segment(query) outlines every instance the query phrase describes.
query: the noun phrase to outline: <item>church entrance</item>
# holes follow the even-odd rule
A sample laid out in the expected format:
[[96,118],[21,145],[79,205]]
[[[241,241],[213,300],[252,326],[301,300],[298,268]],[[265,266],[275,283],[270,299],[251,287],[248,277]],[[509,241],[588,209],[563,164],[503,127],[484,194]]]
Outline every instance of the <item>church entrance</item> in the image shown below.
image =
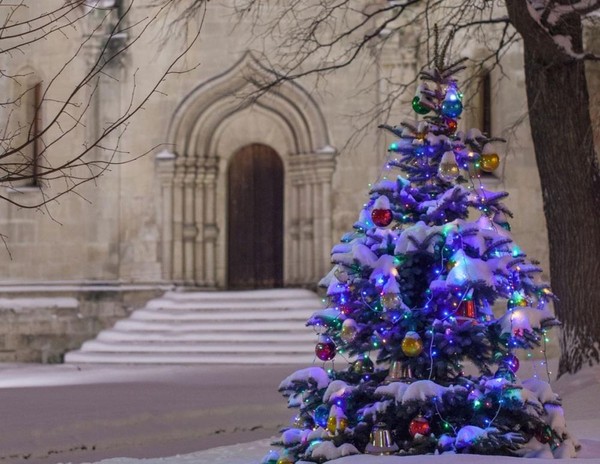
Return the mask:
[[252,144],[239,149],[231,159],[228,168],[228,191],[227,208],[228,220],[227,273],[228,289],[248,289],[281,287],[283,283],[283,212],[284,176],[282,161],[277,153],[267,145],[259,144]]

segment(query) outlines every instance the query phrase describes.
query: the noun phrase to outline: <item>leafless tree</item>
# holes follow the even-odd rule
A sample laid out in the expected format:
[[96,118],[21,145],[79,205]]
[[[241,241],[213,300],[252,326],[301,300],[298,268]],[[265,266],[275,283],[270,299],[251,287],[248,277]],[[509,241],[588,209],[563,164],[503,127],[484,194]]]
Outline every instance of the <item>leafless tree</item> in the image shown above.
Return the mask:
[[[22,208],[42,208],[50,202],[70,192],[77,194],[78,187],[101,176],[111,165],[128,162],[146,154],[125,152],[120,143],[124,132],[132,119],[160,89],[162,83],[172,74],[180,73],[182,59],[199,38],[200,27],[193,29],[164,66],[157,66],[152,75],[139,76],[137,70],[123,71],[123,64],[138,47],[147,46],[153,35],[169,22],[170,1],[154,7],[135,0],[0,0],[0,135],[0,199]],[[112,108],[105,119],[93,120],[102,96],[99,91],[103,81],[112,81],[126,88],[126,103],[117,108]],[[61,62],[53,62],[43,55],[60,49]],[[39,191],[37,196],[21,195],[30,188]]]
[[[241,20],[252,21],[257,36],[276,44],[262,58],[270,63],[276,77],[269,85],[310,75],[323,76],[377,55],[392,41],[396,41],[398,51],[411,47],[430,64],[433,57],[427,56],[432,26],[438,23],[446,37],[453,37],[452,50],[458,52],[467,40],[476,40],[485,51],[476,60],[475,67],[483,68],[500,65],[500,58],[513,43],[520,42],[524,50],[526,85],[530,126],[540,175],[550,246],[550,268],[554,290],[561,300],[556,305],[557,314],[563,323],[559,375],[579,370],[584,364],[600,362],[600,319],[596,313],[600,308],[600,259],[600,172],[593,140],[589,99],[585,71],[585,62],[599,59],[598,55],[584,47],[585,22],[593,22],[600,9],[600,0],[374,0],[370,2],[358,2],[354,0],[241,0],[236,3]],[[378,115],[389,112],[393,102],[412,82],[401,83],[376,110]],[[205,5],[204,0],[178,0],[186,5],[184,17],[191,17]],[[419,36],[409,33],[419,29],[424,32]]]

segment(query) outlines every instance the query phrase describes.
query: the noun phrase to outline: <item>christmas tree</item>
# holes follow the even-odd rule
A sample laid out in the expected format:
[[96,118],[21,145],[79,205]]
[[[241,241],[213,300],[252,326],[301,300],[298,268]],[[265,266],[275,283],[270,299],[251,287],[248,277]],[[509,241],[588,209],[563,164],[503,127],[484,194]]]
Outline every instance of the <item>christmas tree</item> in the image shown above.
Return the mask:
[[[308,322],[320,335],[314,352],[322,364],[293,372],[280,387],[290,406],[299,410],[290,427],[284,430],[279,444],[283,449],[265,456],[264,463],[322,462],[352,454],[387,454],[468,453],[536,457],[573,457],[579,444],[567,432],[560,400],[547,382],[538,378],[518,380],[519,360],[514,351],[544,346],[548,328],[558,323],[547,305],[555,298],[548,284],[539,279],[540,268],[512,241],[508,219],[512,215],[502,202],[508,193],[488,191],[481,183],[481,172],[492,172],[500,162],[491,146],[496,140],[476,129],[457,131],[457,122],[464,107],[454,74],[464,67],[459,63],[447,67],[438,61],[434,69],[423,72],[412,106],[421,120],[385,128],[398,138],[389,147],[385,175],[370,189],[370,196],[351,232],[346,234],[332,250],[333,269],[321,282],[327,287],[327,308],[314,313]],[[335,357],[348,360],[343,369],[335,370]]]

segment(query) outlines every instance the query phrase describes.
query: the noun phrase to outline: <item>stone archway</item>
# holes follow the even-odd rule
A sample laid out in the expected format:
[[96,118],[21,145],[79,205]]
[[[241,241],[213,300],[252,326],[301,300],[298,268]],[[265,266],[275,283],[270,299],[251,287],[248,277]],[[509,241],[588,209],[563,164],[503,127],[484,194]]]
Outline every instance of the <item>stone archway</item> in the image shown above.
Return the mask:
[[[248,53],[229,70],[197,87],[184,99],[176,110],[169,128],[168,141],[175,149],[171,152],[162,152],[157,155],[157,173],[160,179],[163,279],[179,284],[224,289],[227,281],[227,206],[226,202],[227,180],[226,172],[230,157],[243,146],[258,142],[271,147],[281,156],[284,172],[284,285],[313,285],[327,270],[331,245],[331,179],[334,171],[336,150],[331,147],[325,120],[316,103],[302,87],[290,81],[272,87],[266,92],[257,92],[263,84],[272,81],[273,76]],[[258,93],[260,97],[251,99],[241,97]]]

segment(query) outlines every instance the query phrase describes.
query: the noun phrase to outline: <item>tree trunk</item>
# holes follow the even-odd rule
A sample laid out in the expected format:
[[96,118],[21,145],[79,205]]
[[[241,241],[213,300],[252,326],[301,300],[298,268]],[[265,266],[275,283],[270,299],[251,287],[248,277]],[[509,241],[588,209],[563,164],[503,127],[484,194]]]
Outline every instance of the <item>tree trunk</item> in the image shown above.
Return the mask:
[[[521,0],[508,0],[510,19],[523,37],[526,84],[530,125],[541,182],[545,215],[548,229],[552,289],[559,299],[555,306],[557,316],[562,323],[561,340],[561,355],[558,375],[577,372],[584,364],[600,363],[600,171],[595,152],[589,106],[589,98],[583,61],[570,59],[548,38],[532,33],[533,23],[526,24],[531,18],[526,11],[521,11],[518,3],[526,4]],[[581,39],[582,27],[578,17],[571,17],[564,24],[576,47]]]

